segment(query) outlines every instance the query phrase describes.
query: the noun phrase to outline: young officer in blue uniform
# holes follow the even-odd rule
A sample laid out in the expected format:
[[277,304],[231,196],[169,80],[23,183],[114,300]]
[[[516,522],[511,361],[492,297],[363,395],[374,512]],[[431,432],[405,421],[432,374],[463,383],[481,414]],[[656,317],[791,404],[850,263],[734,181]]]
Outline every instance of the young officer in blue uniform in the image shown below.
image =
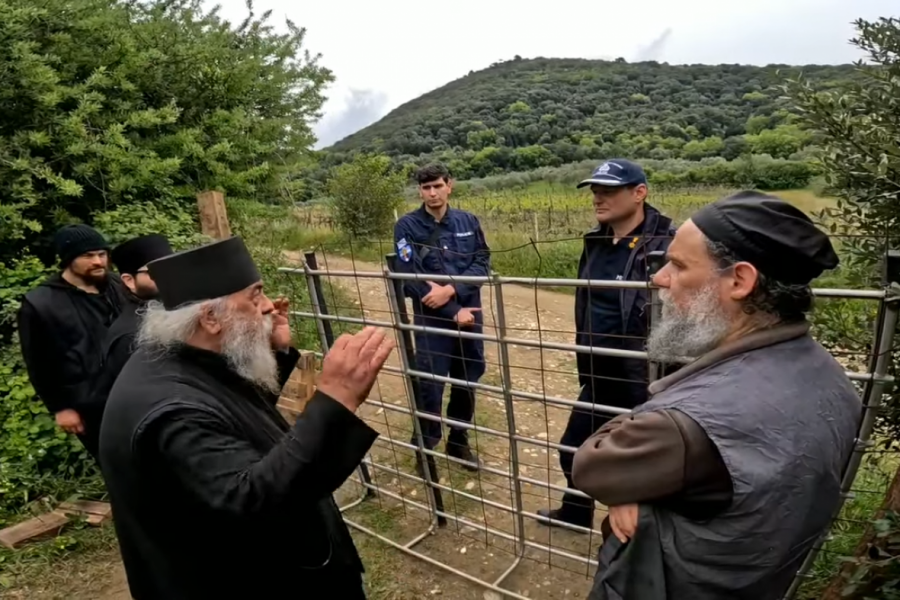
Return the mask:
[[[654,251],[665,251],[675,233],[672,221],[645,202],[648,192],[646,174],[639,165],[623,159],[612,159],[597,167],[589,178],[579,183],[578,188],[590,186],[598,225],[586,234],[578,271],[578,279],[649,281],[647,254]],[[575,305],[576,345],[642,351],[647,334],[650,310],[648,290],[626,289],[577,288]],[[648,365],[646,361],[579,353],[576,359],[581,388],[578,401],[630,409],[647,401]],[[596,430],[615,416],[576,408],[572,412],[559,444],[579,448]],[[540,516],[585,527],[592,527],[594,507],[593,500],[566,493],[561,508],[538,510]],[[572,471],[573,454],[560,451],[560,465],[566,477],[569,488],[573,488]]]
[[[468,212],[450,208],[448,201],[452,188],[450,172],[444,165],[436,164],[421,168],[415,175],[423,205],[399,219],[395,226],[395,242],[398,256],[397,267],[398,272],[468,276],[488,276],[490,268],[490,251],[477,218]],[[405,294],[412,300],[415,325],[481,333],[483,328],[480,285],[408,280],[404,286]],[[416,367],[420,371],[477,383],[485,371],[484,341],[430,333],[415,333]],[[469,423],[473,421],[475,402],[474,390],[452,385],[446,418]],[[471,451],[467,430],[450,425],[446,448],[447,454],[465,462],[465,469],[477,471],[478,461]],[[441,414],[444,383],[421,378],[417,403],[419,410],[437,415]],[[419,419],[426,447],[433,450],[442,438],[441,422]],[[419,456],[418,472],[423,473],[423,467]]]

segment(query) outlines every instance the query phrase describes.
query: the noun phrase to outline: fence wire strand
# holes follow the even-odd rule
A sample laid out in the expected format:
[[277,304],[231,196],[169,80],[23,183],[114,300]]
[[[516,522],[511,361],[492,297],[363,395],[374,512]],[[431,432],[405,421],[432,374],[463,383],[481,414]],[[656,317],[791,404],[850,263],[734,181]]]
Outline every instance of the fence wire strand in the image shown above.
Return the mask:
[[[311,253],[318,263],[296,261],[280,270],[291,292],[296,327],[309,329],[321,355],[329,348],[322,324],[327,322],[336,335],[370,324],[391,328],[399,345],[359,415],[381,434],[362,467],[339,493],[347,523],[362,532],[503,597],[585,598],[595,572],[604,508],[597,505],[593,527],[548,527],[538,510],[559,507],[563,492],[586,499],[584,494],[568,487],[558,462],[560,453],[576,450],[558,443],[571,411],[592,409],[614,415],[628,410],[578,404],[581,389],[574,358],[577,350],[602,355],[604,349],[574,347],[573,296],[560,292],[560,265],[549,265],[541,249],[583,238],[569,237],[558,240],[535,240],[509,248],[491,248],[492,259],[505,254],[529,252],[536,267],[527,277],[507,278],[493,274],[482,281],[484,375],[472,378],[465,360],[462,372],[438,373],[422,365],[422,348],[409,348],[412,338],[427,331],[412,324],[412,309],[403,297],[403,276],[388,273],[391,266],[372,258],[393,253],[393,243],[349,241],[337,248],[318,243]],[[888,478],[885,462],[895,462],[894,451],[862,446],[859,473],[843,512],[835,517],[832,534],[864,527],[871,515],[860,509],[859,496],[882,494]],[[853,339],[844,347],[828,346],[849,372],[864,365],[868,372],[853,376],[862,395],[885,384],[872,374],[879,354],[890,354],[895,341],[879,348],[872,341]],[[442,388],[445,395],[463,387],[475,392],[475,414],[472,424],[425,411],[417,401],[423,381]],[[471,448],[482,466],[473,472],[445,450],[450,425],[468,431]],[[422,437],[423,423],[438,423],[444,446],[427,447]],[[838,302],[870,302],[885,295],[873,289]],[[847,554],[849,550],[826,540],[819,555]],[[848,317],[837,310],[833,316],[850,330],[855,313]],[[805,565],[799,584],[825,560]],[[819,290],[820,298],[840,298],[840,290]],[[453,356],[435,351],[429,359],[447,359]],[[594,282],[590,286],[619,286],[621,282]],[[425,457],[425,468],[417,474],[418,456]],[[448,335],[459,337],[460,328],[451,326]],[[592,372],[587,375],[600,381],[605,375]],[[648,319],[657,306],[645,306]],[[363,248],[366,261],[355,254]],[[307,286],[295,282],[306,277]]]

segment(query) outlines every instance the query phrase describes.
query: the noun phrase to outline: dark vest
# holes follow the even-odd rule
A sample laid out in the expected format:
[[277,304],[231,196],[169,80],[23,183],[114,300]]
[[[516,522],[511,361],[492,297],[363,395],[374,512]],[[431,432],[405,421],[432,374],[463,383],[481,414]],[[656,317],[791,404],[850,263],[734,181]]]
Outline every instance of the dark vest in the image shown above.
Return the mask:
[[706,521],[693,520],[651,503],[642,506],[636,536],[624,546],[613,536],[603,543],[592,600],[776,600],[782,598],[807,552],[826,530],[839,504],[842,473],[852,452],[861,413],[861,401],[841,365],[800,326],[793,326],[794,335],[783,336],[781,341],[737,354],[704,368],[687,368],[651,386],[652,399],[635,411],[678,410],[694,419],[715,443],[729,471],[735,492],[729,509]]

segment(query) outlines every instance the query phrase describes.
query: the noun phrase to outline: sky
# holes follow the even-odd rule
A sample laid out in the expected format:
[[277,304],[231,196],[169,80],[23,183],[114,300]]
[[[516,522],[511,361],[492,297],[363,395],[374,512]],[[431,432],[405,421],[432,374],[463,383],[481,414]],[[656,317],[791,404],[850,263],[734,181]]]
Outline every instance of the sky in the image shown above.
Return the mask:
[[[307,30],[306,47],[312,54],[322,54],[321,63],[332,71],[337,79],[329,88],[322,118],[314,127],[321,149],[372,123],[405,102],[499,60],[540,57],[651,60],[673,64],[840,64],[863,58],[849,42],[854,35],[853,20],[899,15],[896,0],[678,0],[627,0],[623,2],[591,2],[587,0],[555,0],[527,5],[509,0],[456,0],[439,5],[405,0],[341,0],[325,1],[255,0],[254,11],[272,10],[272,24],[283,24],[285,17]],[[223,16],[237,23],[247,15],[245,0],[219,0]]]

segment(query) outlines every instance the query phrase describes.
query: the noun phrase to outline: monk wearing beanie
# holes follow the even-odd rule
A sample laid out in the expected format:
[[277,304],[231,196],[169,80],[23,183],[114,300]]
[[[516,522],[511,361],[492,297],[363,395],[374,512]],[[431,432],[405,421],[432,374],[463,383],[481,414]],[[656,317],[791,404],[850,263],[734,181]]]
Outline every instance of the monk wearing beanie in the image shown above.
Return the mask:
[[32,385],[40,398],[62,429],[77,436],[91,455],[97,458],[100,416],[91,403],[93,381],[102,368],[101,347],[106,330],[119,315],[124,303],[124,292],[120,278],[108,271],[108,243],[100,233],[88,225],[78,224],[63,227],[55,234],[54,243],[61,270],[25,295],[17,318],[22,352]]
[[665,363],[681,363],[685,366],[648,386],[650,399],[630,413],[613,419],[581,447],[574,458],[573,477],[577,487],[609,508],[591,600],[773,600],[783,598],[807,552],[828,527],[840,501],[842,472],[852,452],[862,405],[842,366],[810,336],[811,281],[839,263],[829,238],[800,210],[774,196],[744,191],[704,207],[680,227],[667,252],[668,262],[653,279],[661,288],[662,318],[647,340],[650,359]]

